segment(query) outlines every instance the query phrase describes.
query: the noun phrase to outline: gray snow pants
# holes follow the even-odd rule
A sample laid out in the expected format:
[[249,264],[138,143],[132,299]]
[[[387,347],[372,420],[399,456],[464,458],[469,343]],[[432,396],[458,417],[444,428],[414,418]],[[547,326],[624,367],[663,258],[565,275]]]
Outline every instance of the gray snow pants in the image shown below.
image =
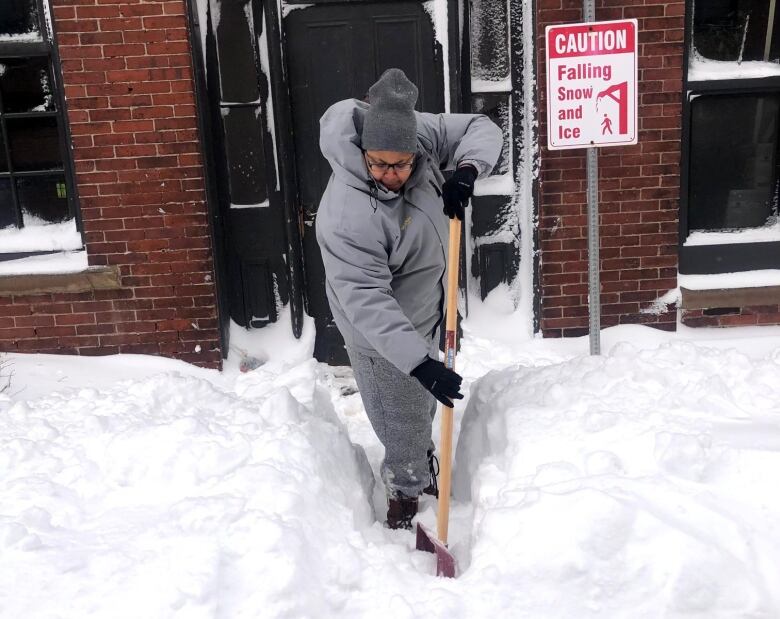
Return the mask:
[[388,496],[402,495],[415,498],[429,485],[430,479],[427,452],[434,447],[431,438],[433,420],[437,407],[437,401],[416,379],[402,372],[383,357],[371,357],[347,347],[358,388],[371,425],[385,449],[385,457],[381,467],[381,474]]

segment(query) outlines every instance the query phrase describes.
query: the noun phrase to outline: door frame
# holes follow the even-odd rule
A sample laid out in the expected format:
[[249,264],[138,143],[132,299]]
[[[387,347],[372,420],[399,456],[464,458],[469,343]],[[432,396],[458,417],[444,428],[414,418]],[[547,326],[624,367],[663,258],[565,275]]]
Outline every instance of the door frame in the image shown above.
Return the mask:
[[305,285],[302,237],[303,216],[298,208],[297,173],[296,169],[290,94],[287,81],[288,69],[282,51],[283,47],[282,18],[279,11],[279,6],[282,0],[251,0],[265,12],[266,20],[269,69],[270,95],[273,105],[274,137],[276,144],[277,173],[284,214],[285,230],[287,235],[289,290],[289,303],[291,311],[291,327],[295,338],[300,338],[303,330]]
[[[193,67],[193,79],[196,104],[196,115],[204,174],[205,197],[212,248],[212,256],[216,300],[217,320],[222,358],[227,359],[230,341],[230,316],[225,253],[224,223],[221,216],[215,155],[216,138],[210,114],[210,102],[206,80],[205,57],[208,49],[203,49],[202,41],[206,41],[206,48],[214,45],[214,36],[210,26],[211,21],[207,14],[206,23],[201,23],[196,0],[186,0],[190,54]],[[205,28],[205,37],[201,39],[201,33]]]

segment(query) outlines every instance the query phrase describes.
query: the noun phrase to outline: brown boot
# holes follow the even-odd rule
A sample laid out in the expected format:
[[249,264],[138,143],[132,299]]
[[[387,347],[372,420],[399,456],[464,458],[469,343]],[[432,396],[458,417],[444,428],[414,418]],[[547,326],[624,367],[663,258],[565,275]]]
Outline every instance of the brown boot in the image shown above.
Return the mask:
[[417,514],[418,508],[418,497],[413,498],[400,495],[397,496],[388,498],[387,525],[389,529],[401,529],[412,530],[412,518]]

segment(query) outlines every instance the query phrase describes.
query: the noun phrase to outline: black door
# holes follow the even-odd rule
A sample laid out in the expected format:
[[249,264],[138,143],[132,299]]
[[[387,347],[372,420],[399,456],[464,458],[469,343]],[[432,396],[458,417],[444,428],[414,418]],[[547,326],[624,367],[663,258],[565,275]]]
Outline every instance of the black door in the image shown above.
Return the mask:
[[444,111],[441,48],[435,41],[431,20],[420,2],[397,0],[388,2],[359,2],[318,4],[307,8],[291,11],[284,20],[284,29],[295,144],[298,190],[306,279],[307,311],[314,318],[316,327],[315,358],[333,364],[348,364],[343,341],[332,319],[325,293],[323,265],[315,236],[316,215],[319,202],[331,173],[329,165],[319,151],[319,118],[332,103],[351,97],[363,99],[369,88],[387,68],[400,67],[419,88],[418,110],[436,112]]

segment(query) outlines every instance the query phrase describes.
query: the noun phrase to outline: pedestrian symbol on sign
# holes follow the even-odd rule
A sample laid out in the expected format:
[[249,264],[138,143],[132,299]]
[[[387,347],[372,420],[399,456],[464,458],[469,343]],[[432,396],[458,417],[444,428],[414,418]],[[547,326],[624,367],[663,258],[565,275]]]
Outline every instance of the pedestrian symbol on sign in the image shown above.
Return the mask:
[[[598,93],[596,103],[596,109],[603,98],[608,97],[618,103],[618,134],[624,134],[628,132],[628,85],[626,81],[613,85]],[[602,134],[612,134],[612,123],[605,112],[602,124]]]

